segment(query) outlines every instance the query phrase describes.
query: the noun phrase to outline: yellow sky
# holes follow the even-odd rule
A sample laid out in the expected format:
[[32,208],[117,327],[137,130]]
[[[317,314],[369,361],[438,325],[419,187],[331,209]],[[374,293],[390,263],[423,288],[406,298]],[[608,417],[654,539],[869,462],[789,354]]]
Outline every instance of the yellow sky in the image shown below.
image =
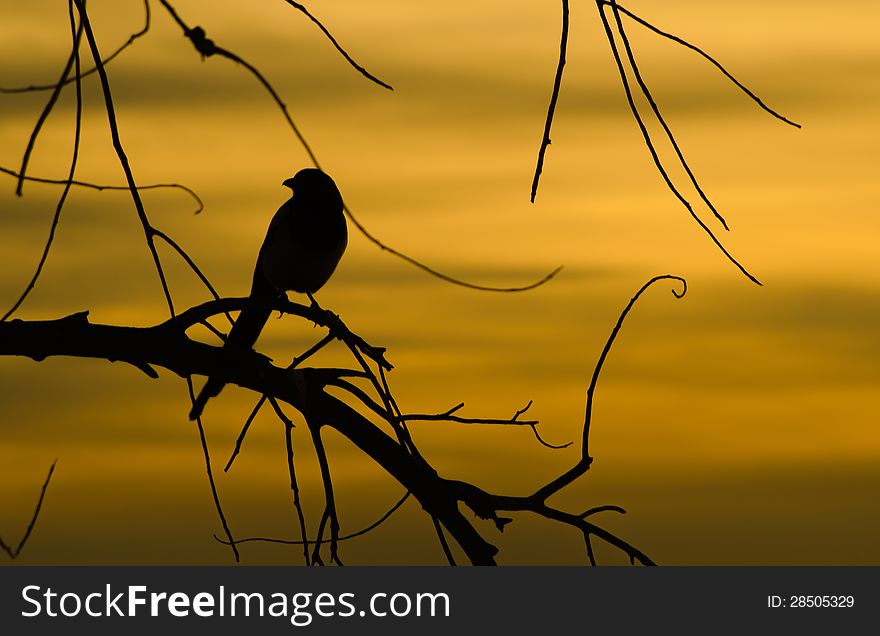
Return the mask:
[[[846,14],[827,2],[630,2],[629,9],[708,50],[771,105],[804,126],[798,131],[766,115],[697,56],[634,26],[628,28],[645,75],[703,186],[732,226],[725,234],[701,207],[699,213],[765,286],[753,286],[719,253],[661,182],[631,118],[594,5],[574,3],[568,64],[536,205],[527,200],[558,49],[559,9],[555,3],[476,2],[467,6],[333,0],[312,7],[357,60],[396,89],[388,93],[353,72],[308,20],[280,1],[255,7],[180,0],[174,4],[183,19],[260,68],[273,83],[357,217],[388,243],[454,275],[488,285],[520,285],[564,264],[554,283],[524,295],[483,294],[446,285],[380,252],[354,232],[339,271],[318,297],[371,342],[389,347],[393,385],[405,411],[436,412],[464,400],[471,415],[509,416],[531,398],[545,437],[557,443],[577,438],[588,374],[621,308],[643,281],[660,272],[686,276],[691,292],[677,302],[661,284],[638,304],[609,359],[597,394],[592,441],[594,469],[558,501],[574,509],[615,502],[630,512],[605,523],[661,563],[880,563],[878,402],[880,375],[877,161],[880,51],[874,34],[880,8],[866,0],[849,3]],[[60,460],[39,527],[21,560],[32,563],[227,563],[229,553],[210,538],[218,529],[183,382],[167,373],[152,382],[135,370],[97,361],[0,359],[0,533],[9,543],[21,534],[49,463]],[[147,36],[109,66],[123,140],[139,183],[178,181],[198,191],[207,209],[197,217],[187,196],[171,191],[144,194],[153,223],[183,244],[225,295],[244,295],[268,220],[287,194],[280,183],[308,161],[280,114],[253,78],[223,59],[200,60],[159,5],[153,2],[153,26]],[[128,195],[74,190],[43,278],[17,316],[44,320],[88,308],[96,322],[147,325],[165,318],[164,302]],[[528,430],[424,424],[415,438],[441,471],[505,493],[526,494],[574,461],[574,452],[538,447]],[[218,480],[236,535],[292,535],[281,430],[266,412],[258,421],[233,471]],[[53,81],[68,48],[64,3],[42,1],[4,5],[0,22],[0,86]],[[6,176],[0,195],[0,306],[10,306],[32,273],[60,190],[28,183],[20,200]],[[400,489],[341,440],[330,439],[344,533],[370,523],[400,496]],[[430,524],[409,504],[371,539],[344,547],[349,563],[441,562]],[[584,559],[578,535],[520,516],[503,535],[479,525],[506,563],[581,563]],[[78,178],[121,184],[94,77],[87,82],[84,137]],[[44,99],[43,95],[0,95],[0,165],[15,169]],[[58,177],[65,173],[72,136],[73,98],[68,90],[37,143],[31,174]],[[254,397],[230,387],[210,406],[206,423],[216,463],[223,464]],[[102,50],[109,52],[143,23],[141,1],[89,2]],[[292,320],[270,321],[259,348],[281,362],[313,343],[317,332]],[[179,307],[208,298],[192,275],[163,251]],[[314,522],[322,505],[315,463],[304,450],[301,472]],[[299,551],[247,546],[245,563],[296,563]],[[338,351],[323,358],[327,364],[345,361]]]

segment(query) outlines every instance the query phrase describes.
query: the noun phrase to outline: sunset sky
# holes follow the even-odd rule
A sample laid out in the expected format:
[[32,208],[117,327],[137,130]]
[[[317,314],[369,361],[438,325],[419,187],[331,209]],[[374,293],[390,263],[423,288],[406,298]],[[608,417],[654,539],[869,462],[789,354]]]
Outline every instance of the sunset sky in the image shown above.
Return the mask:
[[[306,3],[358,62],[395,88],[388,92],[355,72],[310,21],[283,1],[241,3],[176,0],[179,16],[264,72],[358,219],[385,242],[453,276],[484,285],[522,286],[563,265],[553,282],[524,294],[492,294],[450,286],[382,252],[350,226],[350,244],[336,274],[317,298],[372,344],[388,347],[392,386],[405,412],[439,412],[465,401],[465,415],[507,418],[530,400],[543,437],[556,444],[578,439],[590,373],[621,308],[647,279],[666,272],[688,278],[689,294],[679,301],[660,283],[635,306],[610,356],[597,390],[591,441],[594,467],[553,502],[572,511],[613,503],[629,512],[596,520],[663,564],[880,564],[880,246],[880,46],[877,42],[878,3],[631,0],[626,8],[707,50],[772,107],[804,126],[796,130],[762,111],[703,58],[626,21],[643,74],[704,188],[732,228],[726,233],[703,205],[695,210],[764,286],[755,286],[727,261],[664,185],[632,119],[594,2],[573,2],[568,60],[536,204],[529,192],[558,54],[561,3],[478,1],[467,4],[340,0]],[[165,370],[157,381],[128,366],[93,360],[0,358],[0,537],[17,544],[52,460],[59,460],[37,529],[19,560],[29,564],[227,564],[232,555],[211,536],[220,533],[184,381]],[[153,1],[150,31],[108,66],[123,141],[138,183],[185,183],[205,200],[204,213],[181,191],[147,191],[143,197],[153,223],[185,247],[224,296],[245,296],[268,221],[289,193],[280,183],[310,161],[269,96],[241,67],[217,57],[202,61],[160,4]],[[87,309],[93,322],[145,326],[165,320],[168,311],[129,194],[73,189],[42,278],[15,318],[49,320]],[[206,409],[205,423],[224,505],[235,535],[295,538],[282,429],[267,408],[257,420],[232,471],[221,471],[256,396],[231,386]],[[578,451],[542,448],[526,427],[481,427],[429,422],[412,426],[422,452],[444,474],[505,494],[528,494],[576,461]],[[39,0],[0,7],[0,87],[56,82],[71,47],[66,2]],[[14,178],[0,174],[0,315],[12,305],[34,272],[61,188],[27,182],[19,199]],[[371,524],[404,492],[344,439],[327,431],[343,534]],[[377,531],[341,550],[346,563],[443,563],[430,520],[412,500]],[[586,561],[579,534],[520,514],[502,535],[483,521],[476,525],[506,564],[580,564]],[[84,125],[77,179],[106,184],[125,182],[112,148],[97,77],[84,79]],[[66,89],[37,143],[28,173],[38,177],[66,178],[73,136],[74,90]],[[28,137],[49,93],[0,94],[0,166],[17,171]],[[89,0],[101,53],[108,54],[144,24],[142,1]],[[270,321],[257,348],[283,364],[324,334],[289,317]],[[302,487],[313,533],[324,502],[305,425],[295,431]],[[179,309],[210,298],[171,250],[160,249]],[[300,562],[299,548],[242,545],[245,564]],[[351,364],[339,347],[313,363]],[[698,201],[682,170],[670,171],[690,201]],[[602,548],[600,561],[622,564],[621,554]],[[661,143],[662,158],[674,168],[674,154]]]

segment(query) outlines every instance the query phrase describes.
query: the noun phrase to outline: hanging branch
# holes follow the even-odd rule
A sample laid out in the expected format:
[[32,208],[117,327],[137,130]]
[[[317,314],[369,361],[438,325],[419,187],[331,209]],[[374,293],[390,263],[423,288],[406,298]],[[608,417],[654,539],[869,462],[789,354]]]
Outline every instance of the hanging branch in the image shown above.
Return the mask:
[[[307,527],[303,510],[300,498],[300,493],[296,476],[294,460],[294,452],[292,438],[293,422],[288,419],[285,423],[285,437],[287,460],[288,472],[290,479],[290,488],[292,493],[294,510],[295,509],[300,530],[300,535],[302,538],[300,542],[303,547],[303,553],[304,561],[307,566],[311,565],[311,561],[309,553],[309,547]],[[231,465],[232,459],[229,460]]]
[[[76,97],[74,139],[69,171],[60,197],[56,206],[46,243],[34,274],[22,293],[9,310],[0,318],[0,322],[6,321],[21,305],[35,287],[50,252],[63,208],[69,194],[75,174],[79,153],[82,124],[82,94],[80,76],[80,45],[83,28],[82,22],[77,29],[74,16],[73,3],[69,2],[69,12],[73,49],[71,54],[76,82]],[[25,172],[29,156],[42,123],[48,115],[61,89],[61,84],[59,83],[50,100],[30,139],[19,175],[17,193],[21,196],[21,189],[25,178]],[[69,64],[59,82],[63,82],[70,72]]]
[[566,54],[569,30],[569,0],[562,0],[562,29],[560,41],[560,50],[554,82],[547,114],[541,144],[539,149],[537,163],[531,188],[530,202],[534,203],[536,197],[540,176],[542,172],[546,149],[551,144],[550,131],[560,90],[564,66],[566,62]]
[[0,537],[0,549],[7,553],[10,559],[16,559],[21,553],[32,533],[38,519],[45,496],[51,479],[54,473],[57,462],[57,458],[50,467],[46,478],[44,482],[33,514],[22,538],[14,549],[10,546]]
[[[150,28],[151,24],[151,13],[149,0],[144,0],[145,23],[141,29],[130,36],[126,42],[119,47],[110,55],[102,60],[102,64],[106,66],[108,64],[134,43],[138,39],[146,34]],[[23,87],[0,87],[0,93],[23,93],[49,90],[53,90],[59,85],[57,84],[34,85]],[[97,72],[97,65],[81,73],[79,77],[84,78]],[[62,82],[62,86],[66,85],[74,81],[74,79],[68,78]]]
[[49,99],[40,114],[30,136],[24,152],[15,193],[21,197],[23,193],[23,185],[26,178],[27,167],[38,137],[43,125],[48,118],[55,106],[62,89],[68,78],[78,58],[79,44],[82,27],[81,24],[79,30],[75,35],[72,50],[65,65],[58,82],[54,85]]
[[[115,191],[122,190],[129,191],[129,186],[95,184],[94,183],[77,180],[53,179],[26,175],[23,180],[52,185],[65,185],[69,183],[73,186],[82,187],[99,191]],[[202,200],[196,192],[186,186],[176,183],[161,183],[159,184],[137,185],[138,190],[167,189],[178,189],[189,195],[197,203],[197,208],[193,214],[200,214],[204,209],[204,204]],[[0,172],[16,178],[20,178],[20,173],[0,165]]]
[[732,263],[750,280],[756,284],[761,285],[760,281],[756,278],[740,263],[729,252],[712,231],[695,212],[692,206],[677,189],[665,169],[635,102],[623,62],[607,18],[600,2],[598,6],[600,16],[624,89],[628,104],[646,145],[656,166],[668,188],[676,196],[692,217],[715,244],[728,260]]
[[[700,48],[673,34],[661,30],[652,24],[644,20],[618,3],[613,3],[617,10],[651,31],[697,53],[712,64],[729,80],[761,108],[774,117],[796,128],[802,128],[800,124],[796,123],[770,107],[759,97],[733,76],[720,62]],[[613,4],[608,0],[600,0],[604,4]]]
[[680,163],[700,197],[716,218],[721,223],[725,230],[730,230],[727,223],[704,192],[683,154],[670,128],[662,115],[656,102],[641,74],[634,54],[622,23],[616,4],[612,2],[610,6],[614,15],[618,32],[624,47],[630,67],[643,95],[649,104],[657,121],[663,129]]
[[[175,309],[162,264],[154,243],[155,231],[149,221],[126,154],[121,142],[110,85],[85,6],[85,0],[74,0],[100,80],[114,149],[124,173],[145,237],[148,249],[151,254],[163,291],[170,315],[174,317]],[[229,540],[234,541],[223,510],[215,483],[205,431],[199,417],[197,424],[199,437],[206,465],[206,472],[217,512],[224,530]],[[194,403],[195,398],[191,376],[186,376],[186,382],[190,400]],[[236,561],[240,560],[238,551],[234,544],[231,547]]]
[[[656,34],[669,39],[697,53],[714,65],[728,79],[768,113],[786,123],[799,128],[797,124],[766,105],[759,97],[738,80],[715,59],[698,47],[676,36],[661,30],[620,5],[614,0],[596,0],[598,10],[623,86],[627,101],[653,162],[668,188],[727,259],[737,267],[748,279],[757,284],[761,284],[740,262],[735,259],[708,226],[698,216],[689,202],[676,186],[667,172],[634,99],[627,75],[627,66],[648,103],[654,117],[663,130],[681,166],[699,197],[725,229],[729,229],[728,224],[704,190],[695,175],[642,75],[621,19],[621,14],[625,15]],[[560,53],[537,162],[532,184],[530,200],[534,203],[547,149],[551,142],[550,132],[560,91],[569,35],[569,4],[567,0],[562,0],[562,31],[560,41]],[[605,5],[612,8],[617,34],[621,41],[626,55],[625,66],[604,10]]]
[[311,20],[319,28],[348,63],[366,78],[382,87],[393,91],[393,87],[379,79],[370,73],[353,59],[338,42],[326,27],[313,15],[308,10],[304,5],[290,0],[285,0],[287,3],[301,12]]

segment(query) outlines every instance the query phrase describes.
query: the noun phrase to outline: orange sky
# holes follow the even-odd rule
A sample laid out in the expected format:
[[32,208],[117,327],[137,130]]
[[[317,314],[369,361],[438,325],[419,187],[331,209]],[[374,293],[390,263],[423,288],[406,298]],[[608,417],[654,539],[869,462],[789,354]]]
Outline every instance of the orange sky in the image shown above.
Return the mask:
[[[880,145],[876,2],[852,1],[845,13],[826,2],[775,3],[634,0],[626,7],[707,49],[772,106],[805,126],[798,131],[766,115],[700,58],[632,25],[629,30],[645,75],[702,184],[732,226],[723,242],[765,285],[757,288],[727,262],[663,185],[631,119],[595,9],[589,2],[573,5],[568,63],[537,203],[527,199],[558,50],[559,7],[485,0],[466,7],[335,0],[311,7],[360,63],[396,88],[389,93],[354,73],[309,21],[282,2],[230,7],[180,0],[174,4],[183,18],[260,68],[276,87],[354,213],[385,241],[456,276],[494,286],[526,283],[563,264],[566,268],[552,284],[522,295],[483,294],[446,285],[382,253],[354,232],[339,271],[318,297],[371,342],[389,347],[393,385],[405,411],[431,412],[465,401],[468,414],[505,417],[531,399],[545,437],[557,443],[577,438],[588,374],[621,308],[643,281],[660,272],[686,276],[691,292],[678,302],[661,286],[647,294],[631,316],[608,362],[596,396],[590,475],[558,499],[574,510],[614,502],[630,512],[604,522],[662,564],[880,563],[878,384],[880,377],[877,156]],[[9,543],[22,533],[50,462],[60,460],[39,525],[21,560],[28,563],[227,563],[230,555],[210,537],[218,530],[183,381],[166,373],[156,382],[131,369],[96,361],[57,359],[40,362],[0,358],[0,533]],[[309,161],[279,113],[254,79],[223,59],[200,60],[161,7],[154,2],[152,30],[109,68],[123,140],[139,183],[178,181],[198,191],[207,209],[196,217],[188,197],[171,191],[144,194],[153,223],[183,244],[225,295],[244,295],[268,220],[287,194],[279,183]],[[74,190],[43,277],[17,317],[45,320],[88,308],[95,322],[148,325],[165,318],[165,305],[128,195]],[[416,440],[441,471],[510,494],[526,494],[573,462],[575,450],[551,451],[537,445],[528,430],[428,424],[416,428]],[[280,427],[266,413],[258,420],[234,469],[218,481],[235,534],[290,536],[294,529]],[[0,86],[54,81],[67,54],[66,11],[43,0],[3,8],[0,23]],[[17,199],[14,179],[6,177],[0,195],[0,306],[11,305],[34,270],[59,190],[30,183]],[[330,437],[344,532],[369,524],[400,496],[400,489],[348,445]],[[442,562],[429,522],[410,503],[370,539],[344,547],[351,563]],[[566,530],[520,516],[502,535],[480,526],[505,563],[582,563],[581,539]],[[84,137],[78,178],[120,184],[95,78],[87,81]],[[0,95],[0,166],[15,168],[46,95]],[[35,147],[32,175],[65,175],[72,135],[73,98],[67,90]],[[206,423],[216,463],[223,464],[254,397],[231,387],[210,406]],[[142,24],[142,2],[89,3],[102,50],[109,52]],[[281,362],[312,344],[317,332],[290,319],[270,322],[259,348]],[[192,275],[163,251],[179,307],[208,298]],[[315,464],[304,450],[301,475],[314,522],[322,505]],[[297,563],[298,551],[248,546],[244,563]],[[321,359],[333,365],[346,359],[337,351]]]

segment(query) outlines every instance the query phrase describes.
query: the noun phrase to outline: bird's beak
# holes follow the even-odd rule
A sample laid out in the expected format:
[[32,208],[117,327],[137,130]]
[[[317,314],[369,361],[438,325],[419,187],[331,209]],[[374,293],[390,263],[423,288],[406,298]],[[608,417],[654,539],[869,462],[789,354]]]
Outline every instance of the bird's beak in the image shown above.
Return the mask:
[[282,182],[282,185],[287,187],[293,190],[293,183],[294,179],[295,178],[291,177]]

